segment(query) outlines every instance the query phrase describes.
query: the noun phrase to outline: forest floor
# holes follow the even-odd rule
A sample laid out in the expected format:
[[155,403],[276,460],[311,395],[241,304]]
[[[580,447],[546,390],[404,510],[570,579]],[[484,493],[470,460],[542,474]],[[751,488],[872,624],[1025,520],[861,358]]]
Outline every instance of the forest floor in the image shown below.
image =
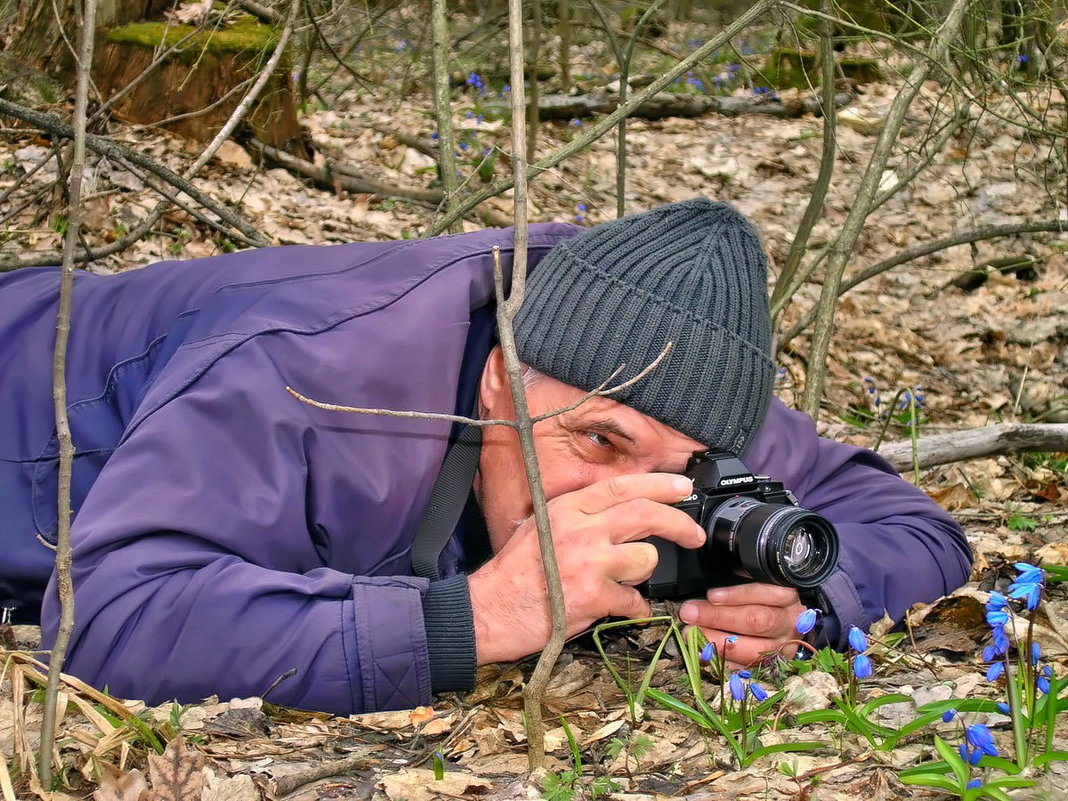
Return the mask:
[[[860,445],[908,438],[895,411],[882,438],[880,413],[903,388],[922,394],[919,436],[1015,421],[1068,422],[1068,235],[1032,234],[956,246],[889,271],[848,292],[840,304],[820,428],[826,435]],[[291,798],[537,798],[541,792],[523,780],[527,762],[519,693],[533,662],[483,669],[473,694],[437,698],[432,709],[339,718],[278,708],[258,699],[210,701],[187,707],[177,720],[170,705],[141,713],[147,724],[124,722],[119,703],[71,685],[60,743],[69,795],[84,797],[105,776],[98,799],[134,798],[143,790],[131,768],[146,769],[149,735],[180,733],[197,748],[178,759],[210,763],[203,797],[241,799],[284,794],[286,776],[308,777],[315,764],[349,758],[348,770],[292,789]],[[738,770],[722,739],[647,701],[641,718],[635,719],[588,637],[568,644],[547,695],[551,771],[575,769],[562,719],[573,732],[586,771],[573,796],[635,800],[671,796],[759,799],[902,798],[927,793],[900,784],[896,770],[934,757],[929,728],[884,754],[853,733],[821,727],[765,733],[763,744],[796,737],[828,741],[824,751],[775,755]],[[997,698],[1000,690],[984,681],[982,601],[990,588],[1005,588],[1016,560],[1068,564],[1068,467],[1065,453],[988,458],[920,471],[918,484],[962,521],[977,555],[971,582],[952,599],[914,610],[911,639],[893,648],[876,646],[875,676],[863,683],[863,697],[899,691],[913,700],[882,708],[875,717],[885,725],[901,725],[922,703],[954,697]],[[785,119],[749,114],[633,121],[628,125],[627,211],[702,195],[736,204],[762,231],[774,265],[783,263],[820,165],[821,121],[813,116]],[[993,96],[927,169],[870,216],[850,266],[852,272],[916,244],[979,226],[1065,218],[1065,175],[1050,144],[1014,124],[1019,114],[1005,97]],[[233,143],[196,179],[199,188],[242,209],[273,244],[316,244],[419,236],[435,218],[435,210],[413,202],[317,190],[282,169],[259,166]],[[427,91],[415,81],[404,96],[384,89],[350,89],[303,119],[314,147],[388,184],[426,188],[433,179],[433,159],[400,140],[411,135],[430,148],[435,124]],[[532,219],[599,223],[615,216],[615,145],[608,137],[532,181]],[[900,84],[865,84],[849,109],[862,124],[839,126],[836,171],[808,255],[826,244],[844,220],[876,138],[868,121],[883,117]],[[140,179],[115,162],[92,158],[86,186],[86,238],[93,246],[122,236],[157,200]],[[0,236],[0,259],[60,247],[59,201],[48,189],[56,170],[49,164],[8,199],[9,208],[38,193]],[[155,261],[209,256],[228,244],[185,212],[170,212],[159,232],[88,269],[108,273]],[[29,753],[36,743],[41,709],[21,683],[32,668],[22,657],[5,662],[0,709],[0,754]],[[460,170],[476,185],[481,152],[507,139],[507,123],[479,117],[490,99],[468,85],[453,109],[466,138]],[[1051,584],[1036,631],[1057,676],[1068,670],[1068,591]],[[113,123],[107,133],[180,172],[196,147],[154,130]],[[928,131],[929,109],[943,90],[932,82],[907,120],[883,184],[906,172]],[[626,675],[646,669],[662,630],[654,626],[608,636],[610,656]],[[47,153],[48,143],[8,127],[0,138],[1,181],[13,181]],[[778,394],[789,404],[799,399],[808,345],[807,330],[783,346]],[[962,291],[950,279],[993,259],[1014,259],[1030,269],[992,273],[981,286]],[[669,653],[657,665],[652,684],[687,700],[680,660]],[[543,124],[539,155],[567,142],[592,122],[587,119]],[[1065,797],[1068,766],[1058,763],[1019,797]],[[819,297],[819,272],[784,314],[786,327]],[[976,713],[971,720],[990,723],[1004,752],[1012,736],[1004,716]],[[166,765],[149,765],[156,792],[166,797]],[[399,67],[384,58],[368,67],[371,81]],[[828,696],[806,673],[807,702]],[[447,767],[443,781],[433,781],[432,763],[439,751]],[[484,204],[502,218],[511,211],[508,197]],[[1064,117],[1064,99],[1053,93],[1041,102]],[[1060,722],[1055,744],[1068,749],[1068,721]],[[949,742],[960,742],[952,723],[937,728]],[[612,739],[642,746],[615,754]],[[28,764],[14,781],[25,792]],[[25,646],[35,631],[18,629]],[[797,780],[777,769],[790,764]],[[610,776],[615,788],[592,781]]]

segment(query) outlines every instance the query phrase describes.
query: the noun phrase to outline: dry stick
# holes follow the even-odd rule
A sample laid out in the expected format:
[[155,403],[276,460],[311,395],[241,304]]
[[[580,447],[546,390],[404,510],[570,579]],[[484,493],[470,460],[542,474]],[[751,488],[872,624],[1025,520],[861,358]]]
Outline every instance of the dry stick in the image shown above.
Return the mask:
[[509,0],[509,48],[512,91],[512,171],[514,190],[514,240],[511,285],[506,299],[498,247],[493,250],[498,333],[513,402],[525,473],[530,491],[551,615],[550,636],[524,689],[525,728],[528,740],[528,766],[532,771],[545,769],[544,723],[541,707],[545,689],[566,638],[566,616],[562,585],[553,542],[544,488],[541,478],[533,435],[533,424],[527,403],[514,336],[513,321],[524,300],[527,263],[527,216],[528,212],[524,73],[523,0]]
[[[86,134],[86,146],[98,154],[118,159],[124,159],[150,172],[182,192],[213,213],[237,231],[229,235],[244,244],[261,248],[269,244],[240,212],[225,206],[196,188],[186,177],[182,177],[156,162],[144,154],[130,149],[108,138]],[[12,116],[59,137],[70,138],[74,135],[71,127],[55,115],[43,113],[0,98],[0,113]],[[9,271],[20,267],[53,265],[61,261],[62,253],[43,253],[21,260],[0,264],[0,272]],[[79,263],[103,257],[123,250],[135,241],[128,236],[94,252],[83,252],[76,254],[75,259]]]
[[[697,49],[673,68],[655,80],[641,92],[593,125],[588,130],[531,167],[534,175],[549,169],[585,148],[619,123],[647,100],[726,43],[756,19],[765,16],[770,9],[778,5],[782,0],[758,0],[716,36]],[[503,178],[482,190],[467,197],[452,212],[445,215],[429,228],[425,236],[433,236],[445,230],[457,219],[463,216],[487,199],[498,196],[513,186],[513,179]]]
[[[452,119],[449,67],[449,34],[447,17],[446,0],[432,0],[431,10],[432,20],[432,82],[439,146],[437,156],[444,197],[444,210],[447,214],[454,209],[458,200],[457,170]],[[457,218],[447,229],[450,234],[462,231],[461,219]]]
[[1068,423],[1029,424],[1008,423],[918,438],[917,442],[906,441],[884,446],[878,453],[898,469],[911,467],[915,458],[921,468],[998,455],[1040,451],[1068,452]]
[[[816,222],[822,214],[824,201],[833,174],[837,149],[836,131],[835,80],[835,63],[831,22],[823,18],[820,22],[820,50],[822,91],[823,139],[819,171],[808,203],[773,291],[770,303],[773,316],[777,316],[795,291],[794,280]],[[821,8],[826,14],[830,5],[830,0],[821,0]],[[775,326],[773,317],[773,331]]]
[[68,227],[65,235],[60,279],[56,337],[53,358],[53,395],[59,455],[57,509],[56,575],[60,614],[56,637],[51,653],[44,701],[38,769],[42,786],[51,788],[53,746],[55,741],[56,713],[61,671],[74,623],[74,600],[71,573],[71,479],[74,448],[67,415],[66,362],[71,316],[75,248],[78,240],[81,209],[81,187],[86,155],[86,110],[96,22],[96,0],[84,0],[78,45],[75,102],[73,116],[73,153],[69,178],[68,205]]
[[529,87],[530,91],[529,100],[526,104],[527,123],[526,128],[526,159],[528,163],[534,160],[536,153],[536,144],[539,128],[539,109],[540,85],[538,77],[538,64],[543,26],[541,2],[531,4],[532,20],[529,28],[530,38],[530,50],[527,62],[527,73],[529,77]]
[[572,28],[571,23],[571,13],[570,0],[558,0],[557,12],[558,20],[557,30],[559,45],[560,90],[565,94],[569,92],[571,84],[570,71],[570,53]]
[[876,195],[882,172],[888,160],[909,106],[922,86],[933,63],[940,63],[944,58],[950,42],[957,34],[964,11],[971,0],[955,0],[945,20],[935,34],[924,59],[912,70],[899,94],[895,97],[841,232],[831,245],[810,348],[809,363],[802,400],[802,409],[814,419],[818,418],[827,366],[827,360],[843,271],[858,239],[870,206]]
[[[1046,221],[983,226],[979,228],[966,230],[950,236],[916,245],[899,251],[893,256],[862,269],[841,284],[838,295],[840,297],[860,284],[880,274],[910,261],[953,246],[989,239],[1026,233],[1051,232],[1068,232],[1068,222],[1057,220]],[[783,343],[788,342],[810,324],[816,313],[816,309],[809,309],[802,318],[783,334],[779,340]]]

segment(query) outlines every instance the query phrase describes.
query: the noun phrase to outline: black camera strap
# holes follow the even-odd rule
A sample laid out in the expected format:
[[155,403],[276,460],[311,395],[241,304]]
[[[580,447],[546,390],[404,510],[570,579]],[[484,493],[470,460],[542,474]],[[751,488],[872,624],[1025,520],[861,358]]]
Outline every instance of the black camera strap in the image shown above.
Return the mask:
[[421,521],[411,548],[412,564],[415,575],[433,580],[439,579],[439,558],[459,522],[471,491],[472,483],[478,467],[482,439],[480,426],[466,425],[448,451],[430,496],[427,508]]

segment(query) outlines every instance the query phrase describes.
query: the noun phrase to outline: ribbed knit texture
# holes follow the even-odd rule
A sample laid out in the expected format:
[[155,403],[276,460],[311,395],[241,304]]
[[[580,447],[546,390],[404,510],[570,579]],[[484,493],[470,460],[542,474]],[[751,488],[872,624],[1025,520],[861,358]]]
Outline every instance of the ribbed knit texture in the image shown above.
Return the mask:
[[474,685],[476,662],[473,616],[466,574],[459,574],[448,578],[431,582],[422,602],[433,693],[452,691],[470,691]]
[[586,391],[599,387],[621,364],[627,366],[613,384],[631,377],[655,360],[668,341],[674,343],[671,353],[647,376],[615,398],[711,447],[742,455],[762,422],[770,400],[773,371],[766,279],[766,260],[755,230],[745,217],[726,204],[698,198],[602,224],[554,247],[528,278],[524,303],[514,323],[519,359],[543,373]]

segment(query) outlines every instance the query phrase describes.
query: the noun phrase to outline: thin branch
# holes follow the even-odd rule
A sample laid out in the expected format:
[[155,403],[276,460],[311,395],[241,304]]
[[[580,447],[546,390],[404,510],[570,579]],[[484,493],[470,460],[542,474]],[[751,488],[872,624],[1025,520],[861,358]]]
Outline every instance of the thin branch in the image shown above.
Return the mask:
[[71,516],[71,489],[74,448],[67,412],[66,367],[73,289],[74,253],[78,240],[81,218],[81,188],[86,157],[86,124],[89,86],[96,22],[96,0],[84,0],[76,58],[77,70],[73,124],[73,152],[69,177],[68,204],[68,227],[65,235],[60,279],[56,334],[53,359],[53,395],[59,456],[58,469],[56,579],[60,614],[55,641],[51,652],[43,710],[38,768],[43,787],[51,787],[53,771],[52,761],[56,730],[56,713],[61,673],[74,623],[74,595],[71,576],[72,559],[70,534]]
[[[458,199],[457,169],[452,115],[449,67],[449,33],[446,0],[431,0],[432,26],[432,87],[439,145],[437,156],[439,173],[444,194],[444,212],[449,213],[456,207]],[[448,233],[458,233],[462,228],[462,218],[457,218],[448,229]]]
[[961,461],[993,456],[1029,452],[1068,452],[1068,424],[1033,424],[1007,423],[976,429],[972,429],[918,438],[915,443],[908,441],[893,443],[882,448],[878,453],[898,469],[904,469],[917,463],[920,468],[924,468]]
[[[808,244],[812,230],[823,211],[823,204],[833,175],[837,149],[835,93],[835,63],[832,27],[828,20],[820,20],[820,49],[822,90],[823,138],[819,171],[806,208],[769,302],[773,321],[796,292],[795,277]],[[826,12],[830,5],[830,0],[821,0],[821,9]]]
[[[551,168],[584,149],[616,126],[620,120],[628,116],[648,99],[728,42],[755,20],[766,15],[768,11],[779,4],[782,0],[758,0],[735,19],[722,31],[654,81],[643,91],[635,95],[632,99],[601,119],[587,130],[530,168],[534,176]],[[425,236],[433,236],[442,233],[459,218],[465,215],[485,200],[502,194],[513,186],[513,178],[504,178],[469,196],[450,213],[437,220],[427,231]]]
[[[838,293],[840,297],[860,284],[878,275],[910,261],[953,246],[1005,236],[1042,232],[1068,232],[1068,222],[1057,220],[1046,221],[985,226],[960,232],[950,236],[916,245],[899,251],[893,256],[862,269],[843,282]],[[788,329],[780,338],[781,343],[789,342],[809,325],[817,314],[814,306],[805,312],[801,319]]]
[[815,419],[818,415],[822,397],[829,349],[842,274],[858,239],[872,201],[877,194],[879,181],[909,107],[922,86],[933,64],[943,62],[951,39],[956,37],[964,11],[971,0],[956,0],[933,38],[925,58],[909,74],[902,89],[892,103],[842,230],[831,246],[810,349],[810,361],[802,398],[802,409]]
[[516,427],[515,421],[503,419],[492,419],[482,420],[459,415],[417,411],[356,407],[319,401],[308,397],[287,385],[284,389],[299,401],[323,410],[378,415],[382,416],[445,421],[477,426],[485,426],[500,425],[512,428]]

